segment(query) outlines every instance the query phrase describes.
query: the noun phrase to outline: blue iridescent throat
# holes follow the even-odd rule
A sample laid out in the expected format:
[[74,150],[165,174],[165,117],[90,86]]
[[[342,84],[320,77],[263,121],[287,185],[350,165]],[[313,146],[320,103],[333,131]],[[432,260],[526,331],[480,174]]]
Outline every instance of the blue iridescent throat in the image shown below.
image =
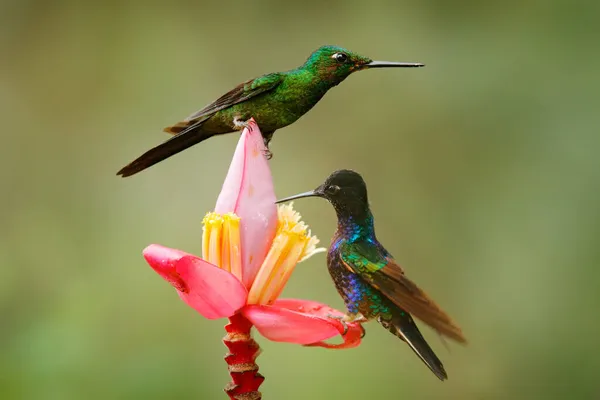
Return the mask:
[[362,239],[374,239],[375,235],[374,228],[374,218],[371,212],[367,211],[365,215],[360,218],[356,218],[355,216],[346,216],[342,218],[339,218],[338,225],[338,232],[346,239],[351,242],[353,242]]

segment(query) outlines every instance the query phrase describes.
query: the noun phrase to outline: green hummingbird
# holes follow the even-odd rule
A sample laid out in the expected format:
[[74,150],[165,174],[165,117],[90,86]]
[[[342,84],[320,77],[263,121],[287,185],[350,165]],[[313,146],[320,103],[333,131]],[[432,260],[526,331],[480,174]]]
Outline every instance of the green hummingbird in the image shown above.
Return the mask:
[[440,380],[447,380],[447,374],[442,364],[420,332],[411,315],[415,316],[430,326],[440,334],[466,344],[466,339],[458,326],[427,294],[405,275],[404,271],[391,255],[376,238],[374,227],[374,218],[368,203],[366,184],[360,174],[350,170],[339,170],[330,175],[325,182],[314,190],[279,200],[278,203],[311,196],[325,198],[332,204],[336,212],[338,221],[337,229],[328,250],[327,261],[328,269],[338,291],[344,300],[348,313],[342,320],[343,322],[362,321],[375,319],[384,327],[407,343],[410,347]]
[[337,46],[322,46],[313,52],[303,65],[290,71],[271,73],[243,82],[216,100],[179,123],[163,130],[175,136],[151,149],[120,170],[117,174],[126,178],[213,136],[242,130],[250,118],[254,118],[261,129],[267,150],[273,133],[277,130],[293,123],[310,110],[325,94],[328,90],[340,83],[353,72],[373,68],[402,67],[423,67],[421,63],[385,62],[373,60]]

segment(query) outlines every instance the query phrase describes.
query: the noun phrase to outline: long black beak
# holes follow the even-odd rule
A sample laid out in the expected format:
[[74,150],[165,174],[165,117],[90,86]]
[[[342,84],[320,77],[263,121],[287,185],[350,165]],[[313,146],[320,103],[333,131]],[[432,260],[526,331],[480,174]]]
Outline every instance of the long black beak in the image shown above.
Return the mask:
[[312,191],[305,192],[278,200],[274,203],[281,203],[301,198],[310,197],[322,197],[322,195],[320,191],[316,190],[312,190]]
[[393,62],[383,61],[372,61],[369,63],[364,65],[365,68],[407,68],[424,67],[426,64],[418,63]]

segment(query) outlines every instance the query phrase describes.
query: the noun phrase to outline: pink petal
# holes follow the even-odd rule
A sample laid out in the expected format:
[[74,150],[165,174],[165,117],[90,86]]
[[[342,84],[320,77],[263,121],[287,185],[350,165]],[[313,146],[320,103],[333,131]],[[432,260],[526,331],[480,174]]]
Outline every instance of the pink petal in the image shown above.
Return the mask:
[[290,299],[278,299],[272,306],[260,305],[248,305],[241,310],[242,314],[255,325],[258,331],[269,340],[280,342],[298,343],[298,344],[331,348],[348,348],[358,346],[363,332],[361,325],[357,323],[349,323],[347,333],[342,336],[344,343],[337,345],[333,345],[322,342],[325,340],[344,333],[344,325],[338,320],[329,318],[328,315],[343,316],[344,314],[321,303],[306,300]]
[[177,273],[175,269],[175,265],[182,257],[191,255],[183,251],[166,247],[156,244],[152,244],[144,249],[143,254],[144,257],[150,266],[162,277],[166,280],[179,291],[187,291],[189,290],[185,282]]
[[233,212],[240,217],[242,263],[243,267],[242,279],[246,287],[250,286],[267,253],[274,236],[277,224],[277,210],[275,204],[276,199],[270,169],[264,153],[266,149],[258,126],[252,118],[241,135],[215,208],[216,212],[222,214],[229,212]]
[[181,299],[206,318],[215,319],[231,316],[245,304],[247,297],[247,291],[244,285],[233,275],[195,256],[179,250],[172,249],[158,245],[150,245],[144,251],[144,257],[153,269],[176,288]]
[[365,333],[364,328],[359,324],[356,323],[352,324],[348,324],[348,330],[346,334],[342,336],[343,342],[338,344],[333,344],[322,341],[317,342],[306,345],[306,346],[311,347],[322,347],[330,349],[347,349],[356,347],[360,344],[363,337]]

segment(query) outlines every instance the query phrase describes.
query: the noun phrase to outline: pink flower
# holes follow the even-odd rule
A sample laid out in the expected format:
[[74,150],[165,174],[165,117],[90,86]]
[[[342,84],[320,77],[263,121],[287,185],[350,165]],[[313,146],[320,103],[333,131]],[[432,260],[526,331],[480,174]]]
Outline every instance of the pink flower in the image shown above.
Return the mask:
[[[265,149],[259,128],[253,119],[242,133],[214,212],[208,213],[204,219],[202,258],[188,253],[154,244],[144,250],[144,257],[153,269],[173,286],[184,302],[208,319],[231,317],[239,313],[253,324],[261,334],[269,340],[332,348],[350,348],[360,344],[363,329],[359,323],[343,323],[334,317],[343,317],[343,313],[318,302],[306,300],[278,298],[298,262],[302,261],[323,249],[316,249],[317,240],[290,205],[276,206],[272,177],[264,153]],[[340,334],[344,341],[340,344],[329,344],[324,341]]]

